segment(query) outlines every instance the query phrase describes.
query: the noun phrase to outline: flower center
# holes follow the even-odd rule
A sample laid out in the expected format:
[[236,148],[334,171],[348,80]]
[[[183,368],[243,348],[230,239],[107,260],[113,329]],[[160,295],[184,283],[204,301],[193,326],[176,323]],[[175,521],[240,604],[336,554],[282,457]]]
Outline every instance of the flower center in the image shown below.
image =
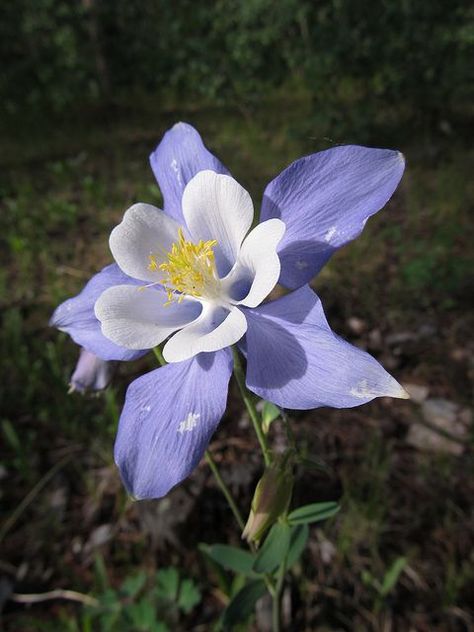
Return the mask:
[[217,244],[217,240],[201,241],[195,243],[189,242],[185,238],[181,227],[178,232],[178,241],[172,244],[171,250],[167,254],[167,260],[159,265],[154,255],[149,256],[150,262],[148,268],[153,271],[158,270],[162,271],[164,275],[161,281],[167,291],[168,297],[167,305],[173,301],[178,293],[177,301],[181,302],[186,294],[197,298],[208,297],[216,295],[219,282],[216,272],[213,247]]

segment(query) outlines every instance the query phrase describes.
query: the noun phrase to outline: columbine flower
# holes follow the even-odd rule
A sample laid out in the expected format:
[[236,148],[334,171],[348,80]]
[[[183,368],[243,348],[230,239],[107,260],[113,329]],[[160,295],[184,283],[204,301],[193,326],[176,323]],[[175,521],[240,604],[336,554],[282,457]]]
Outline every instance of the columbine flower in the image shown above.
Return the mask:
[[82,348],[75,368],[70,380],[70,387],[69,392],[76,392],[84,393],[87,391],[99,391],[105,389],[110,382],[112,375],[112,363],[102,359],[87,350]]
[[[325,406],[340,408],[357,406],[379,396],[407,397],[401,386],[368,354],[340,339],[329,327],[318,296],[306,285],[338,248],[359,235],[368,218],[384,206],[399,183],[405,164],[399,152],[353,146],[338,147],[297,160],[266,186],[259,223],[252,231],[253,207],[249,194],[229,175],[227,169],[205,148],[197,131],[182,122],[169,130],[151,157],[151,164],[164,198],[164,211],[142,203],[132,206],[110,236],[110,246],[116,262],[95,276],[78,296],[59,307],[52,321],[87,349],[105,359],[130,359],[167,340],[162,351],[169,364],[137,379],[128,388],[114,453],[127,489],[137,498],[161,497],[190,473],[200,460],[224,412],[233,365],[230,345],[237,343],[247,358],[247,388],[283,408],[307,409]],[[282,298],[262,304],[277,282],[294,291]]]

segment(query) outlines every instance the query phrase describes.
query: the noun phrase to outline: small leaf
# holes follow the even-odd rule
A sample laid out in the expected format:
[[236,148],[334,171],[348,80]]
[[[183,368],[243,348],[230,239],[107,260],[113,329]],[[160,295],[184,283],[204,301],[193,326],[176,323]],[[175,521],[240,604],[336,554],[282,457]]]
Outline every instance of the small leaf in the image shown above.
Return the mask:
[[394,562],[385,574],[383,580],[382,585],[380,590],[380,594],[385,597],[394,587],[398,580],[400,575],[403,571],[407,563],[407,559],[404,557],[398,557]]
[[301,525],[296,525],[291,528],[290,540],[290,544],[287,557],[287,562],[286,564],[287,568],[291,568],[298,560],[303,552],[309,536],[309,528],[307,524],[299,524]]
[[142,572],[137,573],[137,574],[127,577],[123,582],[121,586],[121,592],[130,597],[135,597],[141,590],[144,586],[147,578],[146,574]]
[[[208,545],[201,542],[198,546],[201,551],[205,557],[208,565],[210,569],[212,569],[217,584],[219,588],[224,594],[228,596],[232,594],[231,589],[231,585],[232,583],[229,575],[223,567],[212,559],[210,555],[208,555],[208,551],[211,547]],[[245,577],[239,574],[238,577]]]
[[253,614],[256,602],[265,594],[266,590],[265,583],[261,580],[254,580],[244,586],[235,596],[230,602],[225,611],[223,617],[223,626],[225,630],[232,630],[235,625],[239,623],[244,622]]
[[178,607],[186,614],[190,612],[201,600],[201,593],[192,579],[185,579],[181,582],[178,603]]
[[247,575],[251,573],[254,561],[254,557],[247,551],[228,545],[215,544],[210,546],[201,545],[201,550],[213,560],[226,569]]
[[315,503],[303,506],[292,511],[288,516],[288,520],[291,525],[304,524],[318,522],[326,519],[336,514],[340,509],[340,505],[336,502],[331,501],[327,502]]
[[157,620],[155,608],[146,598],[137,603],[129,605],[126,610],[127,617],[131,620],[134,628],[141,631],[146,631],[150,630],[156,626]]
[[258,573],[272,573],[284,560],[289,550],[291,531],[290,526],[286,523],[278,522],[273,526],[258,553],[253,566],[253,570]]
[[173,567],[161,569],[156,573],[157,589],[157,596],[170,601],[175,601],[177,597],[179,582],[179,575],[177,570]]
[[262,429],[265,434],[267,434],[269,430],[271,423],[277,419],[280,415],[280,409],[274,404],[270,402],[266,401],[263,403],[263,407],[261,415],[262,421]]

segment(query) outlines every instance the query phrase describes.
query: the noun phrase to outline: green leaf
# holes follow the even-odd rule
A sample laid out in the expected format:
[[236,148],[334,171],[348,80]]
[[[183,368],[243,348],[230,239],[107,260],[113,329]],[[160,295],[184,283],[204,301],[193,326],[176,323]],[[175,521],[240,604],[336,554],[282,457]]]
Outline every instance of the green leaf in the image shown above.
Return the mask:
[[291,527],[290,542],[288,553],[286,566],[289,569],[297,562],[304,550],[309,536],[309,528],[307,524],[301,524]]
[[135,597],[141,590],[144,586],[146,582],[147,577],[144,572],[140,572],[136,574],[128,577],[122,582],[121,588],[121,592],[130,597]]
[[109,587],[109,581],[106,568],[104,562],[103,557],[99,554],[94,557],[94,568],[97,582],[103,592]]
[[[214,561],[210,555],[208,555],[208,550],[212,547],[201,542],[198,547],[205,557],[208,565],[215,576],[215,580],[219,588],[224,594],[228,596],[232,594],[231,587],[232,582],[230,577],[226,570],[221,565]],[[245,577],[239,574],[238,577]]]
[[280,409],[274,404],[270,402],[264,401],[261,415],[262,421],[262,429],[265,434],[268,433],[271,423],[277,419],[280,415]]
[[254,557],[247,551],[228,545],[215,544],[210,546],[206,545],[201,545],[200,548],[205,554],[224,568],[235,572],[247,575],[251,574],[254,561]]
[[178,602],[178,607],[186,614],[192,610],[201,600],[201,594],[198,588],[192,579],[185,579],[180,583],[180,588]]
[[256,602],[266,593],[266,587],[263,580],[254,580],[244,586],[235,596],[230,602],[225,611],[223,617],[223,626],[225,630],[232,630],[233,626],[239,623],[244,622],[253,614]]
[[385,597],[393,589],[397,582],[406,565],[408,560],[404,557],[398,557],[394,562],[385,574],[383,580],[382,585],[380,590],[380,594]]
[[288,516],[288,522],[292,525],[304,524],[318,522],[326,519],[336,514],[341,509],[337,502],[330,501],[330,502],[315,503],[303,506],[292,511]]
[[146,598],[137,603],[129,605],[126,610],[127,617],[133,625],[133,628],[140,632],[169,632],[167,627],[164,623],[157,621],[157,614],[154,606]]
[[284,560],[289,550],[291,531],[290,526],[286,523],[278,522],[273,526],[264,542],[255,559],[253,570],[258,573],[272,573]]
[[173,566],[168,568],[161,569],[156,573],[157,589],[157,595],[161,598],[166,599],[172,602],[176,600],[178,592],[179,582],[179,575],[177,570]]

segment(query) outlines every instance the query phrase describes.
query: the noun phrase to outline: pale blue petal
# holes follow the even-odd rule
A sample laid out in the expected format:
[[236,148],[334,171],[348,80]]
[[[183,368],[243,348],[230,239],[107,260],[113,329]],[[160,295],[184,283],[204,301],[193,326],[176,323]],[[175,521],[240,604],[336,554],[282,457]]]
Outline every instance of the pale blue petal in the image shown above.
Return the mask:
[[102,335],[100,323],[96,317],[94,311],[95,304],[100,295],[109,287],[126,284],[135,285],[142,285],[142,283],[131,278],[124,274],[116,264],[111,264],[97,274],[93,276],[78,295],[67,300],[57,307],[50,321],[50,325],[69,334],[75,342],[103,360],[132,360],[144,355],[145,351],[130,350],[117,345]]
[[71,391],[77,391],[81,393],[88,391],[99,391],[105,389],[110,382],[113,370],[113,362],[105,361],[83,348],[80,351],[80,356],[70,380],[70,385]]
[[184,362],[169,364],[153,371],[135,380],[128,389],[120,421],[115,447],[115,459],[127,490],[137,499],[160,498],[189,475],[200,461],[226,408],[229,379],[232,372],[232,354],[228,348],[214,353],[204,353]]
[[282,219],[286,225],[286,232],[278,247],[281,263],[280,283],[290,288],[296,288],[310,281],[329,259],[333,252],[359,235],[369,217],[382,208],[391,197],[401,178],[404,170],[404,159],[402,154],[396,151],[369,148],[358,146],[340,146],[308,156],[294,162],[271,182],[265,190],[261,213],[261,221],[276,217]]
[[184,189],[189,181],[199,172],[205,170],[211,170],[221,174],[230,174],[227,169],[205,146],[197,130],[189,124],[181,122],[176,124],[167,132],[150,157],[150,163],[162,193],[164,204],[164,211],[179,223],[185,225],[182,210],[181,202]]
[[406,392],[372,356],[345,341],[332,332],[325,317],[320,300],[307,285],[275,301],[245,312],[248,323],[246,338],[247,358],[247,387],[261,397],[282,407],[297,409],[308,409],[326,406],[337,408],[350,408],[370,401],[376,397],[385,396],[407,398]]

